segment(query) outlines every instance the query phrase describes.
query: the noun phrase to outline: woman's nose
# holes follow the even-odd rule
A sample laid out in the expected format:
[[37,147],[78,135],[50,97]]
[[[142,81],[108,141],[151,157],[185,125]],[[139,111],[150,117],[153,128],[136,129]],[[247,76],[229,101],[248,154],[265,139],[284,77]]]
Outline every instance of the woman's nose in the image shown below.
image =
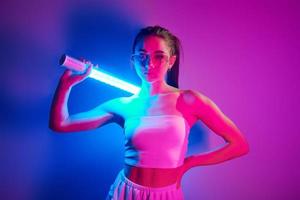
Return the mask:
[[149,59],[145,66],[146,66],[147,69],[155,68],[155,64],[153,63],[152,59]]

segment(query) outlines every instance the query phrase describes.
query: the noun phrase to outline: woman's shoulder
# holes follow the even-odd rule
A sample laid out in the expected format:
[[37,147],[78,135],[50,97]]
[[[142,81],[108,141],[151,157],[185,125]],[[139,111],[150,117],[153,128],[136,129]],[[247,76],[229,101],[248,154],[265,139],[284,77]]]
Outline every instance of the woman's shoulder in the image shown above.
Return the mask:
[[184,102],[188,104],[189,105],[198,105],[206,102],[209,101],[209,98],[202,92],[192,89],[188,89],[184,90],[181,90],[180,93]]
[[99,106],[106,110],[110,112],[117,112],[123,108],[123,106],[129,102],[130,102],[130,97],[115,97],[117,98],[113,98],[106,101]]

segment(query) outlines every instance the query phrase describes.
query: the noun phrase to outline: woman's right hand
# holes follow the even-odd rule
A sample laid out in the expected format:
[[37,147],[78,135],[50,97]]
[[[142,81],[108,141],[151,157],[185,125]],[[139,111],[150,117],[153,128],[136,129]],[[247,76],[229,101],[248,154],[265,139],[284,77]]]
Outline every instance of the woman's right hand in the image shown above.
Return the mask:
[[79,59],[88,66],[84,73],[80,73],[80,75],[78,72],[68,69],[66,69],[60,79],[60,81],[68,86],[73,86],[85,80],[90,74],[93,67],[96,68],[98,68],[98,65],[96,65],[94,66],[91,62],[84,59]]

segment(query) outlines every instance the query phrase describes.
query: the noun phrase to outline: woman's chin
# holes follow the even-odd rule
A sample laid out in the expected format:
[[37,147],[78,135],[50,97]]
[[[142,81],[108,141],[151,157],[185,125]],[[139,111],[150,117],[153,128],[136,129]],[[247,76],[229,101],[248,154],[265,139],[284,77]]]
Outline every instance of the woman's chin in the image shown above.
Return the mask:
[[143,72],[139,75],[141,79],[147,82],[155,82],[161,79],[156,73]]
[[148,82],[153,82],[158,80],[158,77],[154,76],[150,74],[148,74],[144,76],[144,79]]

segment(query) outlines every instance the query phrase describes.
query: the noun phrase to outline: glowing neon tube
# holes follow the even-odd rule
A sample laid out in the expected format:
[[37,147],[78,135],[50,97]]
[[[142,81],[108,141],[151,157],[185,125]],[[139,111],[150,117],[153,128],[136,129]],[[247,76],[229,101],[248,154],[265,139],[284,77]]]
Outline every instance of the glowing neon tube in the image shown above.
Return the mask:
[[[126,91],[130,93],[135,94],[139,92],[140,88],[132,84],[122,80],[110,75],[106,72],[94,69],[93,68],[89,76],[89,77],[105,83],[109,85],[113,86]],[[80,72],[84,72],[86,70],[87,66],[86,64],[76,59],[71,57],[64,54],[60,59],[59,63],[60,65],[68,68],[69,69]]]

